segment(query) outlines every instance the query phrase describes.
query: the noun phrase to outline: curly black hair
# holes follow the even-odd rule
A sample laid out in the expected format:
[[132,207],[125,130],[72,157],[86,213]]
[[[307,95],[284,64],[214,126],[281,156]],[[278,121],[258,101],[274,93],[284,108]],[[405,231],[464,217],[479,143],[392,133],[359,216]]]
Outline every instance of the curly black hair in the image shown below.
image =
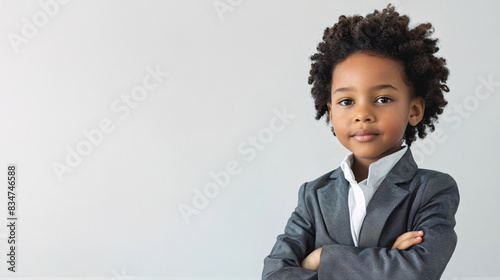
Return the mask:
[[409,147],[416,137],[424,138],[427,134],[426,129],[430,128],[431,133],[435,128],[434,124],[447,104],[442,92],[450,92],[446,83],[449,73],[445,59],[434,55],[439,49],[437,45],[438,39],[430,38],[434,30],[431,23],[423,23],[411,29],[409,27],[409,17],[398,13],[393,5],[389,4],[382,12],[375,10],[372,14],[368,14],[364,17],[357,15],[347,17],[343,15],[339,17],[339,21],[331,27],[327,27],[324,32],[323,41],[318,44],[316,53],[310,57],[312,62],[308,83],[312,85],[311,94],[314,100],[316,111],[316,121],[326,114],[326,123],[329,123],[327,103],[331,101],[331,83],[333,71],[336,65],[344,60],[353,53],[363,53],[391,58],[404,63],[406,75],[403,80],[411,87],[414,95],[423,97],[425,104],[425,109],[423,118],[419,124],[415,126],[407,125],[404,137],[405,142]]

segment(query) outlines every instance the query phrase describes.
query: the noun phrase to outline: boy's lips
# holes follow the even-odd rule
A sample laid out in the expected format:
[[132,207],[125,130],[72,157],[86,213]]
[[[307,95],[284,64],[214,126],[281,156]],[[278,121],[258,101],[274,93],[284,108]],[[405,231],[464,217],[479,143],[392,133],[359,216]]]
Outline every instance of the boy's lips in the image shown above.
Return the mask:
[[350,136],[357,140],[363,142],[370,141],[374,139],[375,137],[379,135],[379,134],[373,131],[365,129],[360,129]]

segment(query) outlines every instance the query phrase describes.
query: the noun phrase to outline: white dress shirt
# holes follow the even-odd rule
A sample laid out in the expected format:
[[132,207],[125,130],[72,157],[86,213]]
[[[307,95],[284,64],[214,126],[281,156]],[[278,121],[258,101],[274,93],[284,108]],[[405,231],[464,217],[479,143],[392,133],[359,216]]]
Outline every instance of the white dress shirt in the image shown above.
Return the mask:
[[366,214],[366,208],[369,202],[381,183],[385,178],[389,172],[405,153],[408,148],[409,147],[405,146],[400,150],[398,151],[386,156],[371,164],[369,167],[368,177],[362,181],[358,183],[355,178],[351,168],[353,159],[353,155],[352,153],[345,157],[340,166],[344,172],[344,176],[350,184],[348,196],[348,202],[350,218],[350,224],[352,236],[355,246],[358,246],[359,235],[362,224]]

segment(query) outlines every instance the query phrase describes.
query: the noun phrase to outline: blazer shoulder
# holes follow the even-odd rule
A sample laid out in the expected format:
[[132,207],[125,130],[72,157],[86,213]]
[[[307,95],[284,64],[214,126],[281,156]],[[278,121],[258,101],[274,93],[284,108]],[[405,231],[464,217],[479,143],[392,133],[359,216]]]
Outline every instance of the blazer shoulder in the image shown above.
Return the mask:
[[434,170],[427,169],[423,169],[419,168],[416,173],[414,177],[415,180],[415,178],[420,179],[425,181],[429,181],[442,183],[454,185],[457,185],[456,182],[452,176],[447,173],[442,172]]
[[305,183],[303,185],[305,193],[316,193],[316,191],[329,185],[336,179],[340,176],[343,176],[343,172],[340,167],[328,172],[313,180]]
[[434,170],[424,169],[418,169],[412,181],[413,187],[417,189],[421,192],[425,194],[424,196],[432,196],[438,193],[444,192],[451,193],[455,196],[459,197],[458,185],[454,178],[449,174]]

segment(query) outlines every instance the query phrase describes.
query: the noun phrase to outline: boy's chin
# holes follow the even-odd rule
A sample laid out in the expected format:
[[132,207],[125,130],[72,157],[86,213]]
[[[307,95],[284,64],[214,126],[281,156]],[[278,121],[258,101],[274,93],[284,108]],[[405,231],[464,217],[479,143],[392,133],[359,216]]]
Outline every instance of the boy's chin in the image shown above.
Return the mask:
[[395,148],[385,150],[383,149],[356,149],[358,150],[351,151],[354,155],[355,158],[359,160],[368,160],[374,162],[386,156],[398,151],[402,148],[402,146],[397,149]]

